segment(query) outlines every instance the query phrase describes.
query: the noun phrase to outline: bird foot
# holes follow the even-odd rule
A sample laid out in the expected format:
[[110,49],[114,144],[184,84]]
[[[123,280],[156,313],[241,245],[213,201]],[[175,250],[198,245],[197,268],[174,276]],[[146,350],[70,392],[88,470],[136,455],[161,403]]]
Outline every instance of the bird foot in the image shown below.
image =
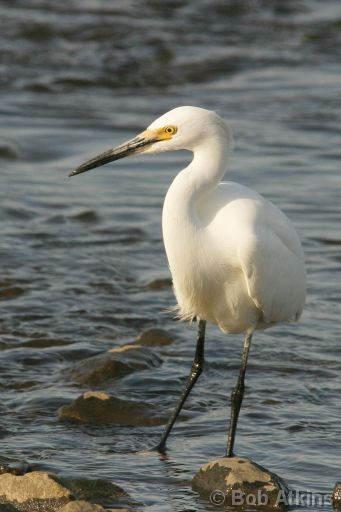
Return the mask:
[[156,451],[163,455],[165,455],[167,450],[166,447],[167,446],[163,443],[159,443],[159,444],[151,448],[150,447],[150,451]]

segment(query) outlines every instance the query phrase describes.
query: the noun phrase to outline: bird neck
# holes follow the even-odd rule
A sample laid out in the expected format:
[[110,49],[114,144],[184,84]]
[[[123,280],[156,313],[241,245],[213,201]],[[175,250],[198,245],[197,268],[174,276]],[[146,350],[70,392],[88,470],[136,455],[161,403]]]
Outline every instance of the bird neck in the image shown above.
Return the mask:
[[212,137],[212,139],[208,138],[197,147],[192,148],[193,154],[193,158],[190,164],[176,176],[167,193],[164,204],[163,213],[163,218],[164,230],[166,223],[170,230],[174,221],[176,225],[189,227],[196,217],[197,206],[201,200],[215,188],[221,180],[224,174],[229,154],[231,150],[225,139],[223,138]]
[[167,194],[168,198],[172,203],[173,209],[175,206],[179,216],[191,214],[196,210],[196,205],[216,188],[224,175],[229,154],[229,148],[226,143],[226,140],[213,137],[205,140],[205,142],[197,146],[192,148],[193,154],[193,158],[189,165],[176,176]]
[[203,248],[200,232],[202,222],[198,214],[200,201],[205,202],[205,198],[215,189],[223,176],[226,166],[229,150],[226,140],[222,141],[213,138],[198,147],[192,148],[193,158],[190,164],[176,176],[167,193],[164,202],[162,220],[163,237],[168,260],[173,276],[177,274],[177,281],[186,281],[186,270],[193,267],[192,255],[194,250],[200,255]]
[[216,187],[221,180],[226,170],[227,161],[229,156],[229,148],[224,138],[216,138],[208,139],[193,149],[193,159],[186,169],[183,171],[186,176],[192,191],[192,196],[194,200],[198,199]]

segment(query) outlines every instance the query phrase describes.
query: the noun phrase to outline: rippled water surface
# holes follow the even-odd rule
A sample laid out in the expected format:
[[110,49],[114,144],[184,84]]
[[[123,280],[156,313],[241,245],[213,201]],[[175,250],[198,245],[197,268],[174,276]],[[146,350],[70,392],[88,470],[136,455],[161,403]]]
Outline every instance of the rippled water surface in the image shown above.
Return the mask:
[[169,278],[163,247],[160,222],[163,197],[173,177],[190,158],[184,153],[137,157],[70,180],[66,175],[73,166],[142,130],[154,118],[174,106],[192,104],[216,110],[232,124],[238,144],[228,177],[254,188],[280,206],[296,225],[304,246],[308,272],[308,294],[305,312],[298,325],[280,326],[255,335],[247,378],[247,390],[239,425],[236,450],[278,473],[297,489],[329,493],[340,476],[340,304],[341,220],[340,173],[341,144],[340,91],[341,18],[338,1],[280,0],[209,1],[203,0],[161,1],[19,0],[3,2],[0,8],[2,22],[0,64],[1,117],[0,136],[1,179],[0,192],[0,421],[1,455],[22,458],[58,474],[110,479],[123,486],[142,511],[202,511],[215,509],[201,501],[190,488],[190,480],[201,464],[224,454],[230,394],[236,378],[242,341],[240,336],[226,336],[210,325],[207,334],[207,365],[170,440],[168,459],[142,451],[156,443],[161,426],[80,426],[59,421],[57,411],[89,388],[72,381],[67,370],[80,360],[132,340],[148,328],[159,327],[177,335],[173,344],[153,349],[163,362],[156,368],[140,371],[97,387],[122,398],[138,400],[159,408],[161,417],[170,413],[189,370],[195,341],[195,325],[177,324],[166,309],[175,304],[171,288],[149,286],[150,281]]

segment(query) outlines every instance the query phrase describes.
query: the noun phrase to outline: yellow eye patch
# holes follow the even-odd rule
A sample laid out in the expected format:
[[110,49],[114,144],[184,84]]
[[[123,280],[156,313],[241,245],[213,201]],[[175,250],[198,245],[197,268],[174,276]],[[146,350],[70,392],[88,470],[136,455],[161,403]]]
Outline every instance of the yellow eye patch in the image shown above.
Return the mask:
[[168,140],[172,139],[172,136],[176,134],[178,129],[176,126],[172,125],[167,125],[163,127],[155,129],[148,129],[140,135],[145,138],[150,139],[154,139],[159,141]]

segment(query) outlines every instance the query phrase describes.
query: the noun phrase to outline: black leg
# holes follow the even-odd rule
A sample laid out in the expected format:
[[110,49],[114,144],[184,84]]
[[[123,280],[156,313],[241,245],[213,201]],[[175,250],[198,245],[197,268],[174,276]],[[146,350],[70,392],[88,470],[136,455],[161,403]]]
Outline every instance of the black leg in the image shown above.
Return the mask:
[[160,442],[157,447],[157,451],[164,452],[166,448],[166,442],[172,428],[188,396],[195,383],[202,372],[204,361],[204,349],[205,333],[206,321],[198,319],[198,330],[196,350],[190,374],[184,390],[179,399],[173,414],[167,424],[161,438]]
[[236,431],[239,413],[241,407],[244,394],[244,383],[247,364],[248,356],[251,344],[252,334],[246,333],[244,340],[241,365],[236,387],[234,389],[231,395],[231,410],[230,423],[228,437],[228,441],[226,455],[228,457],[233,457],[233,451]]

